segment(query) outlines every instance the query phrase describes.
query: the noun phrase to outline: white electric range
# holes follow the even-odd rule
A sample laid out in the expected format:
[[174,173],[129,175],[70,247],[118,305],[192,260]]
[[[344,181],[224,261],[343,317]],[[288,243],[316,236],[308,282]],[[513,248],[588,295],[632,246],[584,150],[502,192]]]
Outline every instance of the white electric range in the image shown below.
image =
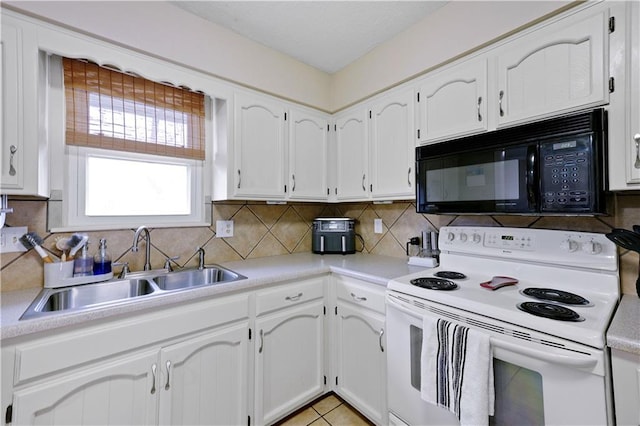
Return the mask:
[[[446,319],[490,334],[496,382],[504,381],[505,385],[525,387],[538,403],[530,404],[518,392],[496,387],[496,415],[490,419],[492,424],[521,424],[526,418],[537,424],[603,424],[611,421],[608,354],[605,348],[605,333],[620,297],[617,248],[602,234],[534,229],[474,227],[443,227],[440,231],[440,266],[392,280],[387,285],[387,330],[390,422],[401,424],[458,424],[456,419],[442,409],[428,404],[420,399],[419,349],[415,346],[421,342],[422,317],[426,315]],[[513,368],[528,374],[519,374],[522,382],[513,381]],[[568,396],[577,391],[579,396]]]

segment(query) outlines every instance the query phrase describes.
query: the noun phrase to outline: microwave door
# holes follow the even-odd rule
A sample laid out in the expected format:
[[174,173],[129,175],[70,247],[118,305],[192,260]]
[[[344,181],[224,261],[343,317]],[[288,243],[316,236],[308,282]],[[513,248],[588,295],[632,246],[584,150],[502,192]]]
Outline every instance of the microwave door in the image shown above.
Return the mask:
[[422,185],[418,195],[419,205],[422,212],[433,213],[486,213],[533,212],[536,207],[532,195],[537,191],[531,186],[536,184],[535,174],[535,143],[534,145],[466,152],[442,156],[438,158],[422,160],[419,164],[419,175]]

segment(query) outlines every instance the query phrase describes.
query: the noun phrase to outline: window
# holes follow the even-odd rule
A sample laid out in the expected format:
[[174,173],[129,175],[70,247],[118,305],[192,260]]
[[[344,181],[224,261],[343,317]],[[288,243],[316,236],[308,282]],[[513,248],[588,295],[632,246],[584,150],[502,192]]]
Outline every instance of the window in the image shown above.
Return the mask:
[[145,224],[157,226],[203,225],[206,216],[204,183],[205,159],[205,123],[210,116],[208,98],[191,90],[152,81],[82,60],[58,58],[51,61],[52,67],[63,70],[65,115],[65,157],[68,169],[63,202],[63,229],[120,228]]

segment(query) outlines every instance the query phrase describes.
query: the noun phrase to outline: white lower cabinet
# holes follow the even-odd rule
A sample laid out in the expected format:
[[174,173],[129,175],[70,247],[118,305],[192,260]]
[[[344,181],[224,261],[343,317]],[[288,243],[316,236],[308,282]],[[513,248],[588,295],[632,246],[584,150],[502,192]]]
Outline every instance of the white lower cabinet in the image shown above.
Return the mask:
[[613,387],[615,409],[616,425],[623,426],[640,425],[640,355],[615,349],[611,350],[612,365]]
[[382,425],[388,423],[386,388],[386,353],[384,303],[384,287],[380,287],[348,277],[336,276],[335,338],[335,352],[336,392],[350,404],[376,424]]
[[3,356],[15,356],[14,373],[3,371],[3,380],[14,378],[12,406],[6,413],[13,424],[79,425],[84,424],[178,424],[229,425],[246,424],[248,420],[248,343],[249,339],[248,296],[240,295],[216,299],[117,320],[104,322],[71,331],[52,333],[45,337],[11,343],[3,342]]
[[260,425],[270,424],[324,393],[324,299],[325,277],[319,277],[296,284],[290,284],[256,293],[256,311],[254,352],[255,360],[255,424]]
[[192,339],[161,349],[159,367],[161,380],[158,390],[160,400],[159,423],[170,425],[238,425],[247,423],[247,400],[248,332],[246,322],[235,326],[214,331]]
[[156,414],[158,387],[157,381],[152,372],[152,367],[157,365],[157,351],[147,351],[129,355],[114,361],[99,363],[92,367],[71,372],[58,378],[42,382],[33,386],[28,386],[14,392],[13,407],[13,424],[24,425],[118,424],[137,425],[156,424]]

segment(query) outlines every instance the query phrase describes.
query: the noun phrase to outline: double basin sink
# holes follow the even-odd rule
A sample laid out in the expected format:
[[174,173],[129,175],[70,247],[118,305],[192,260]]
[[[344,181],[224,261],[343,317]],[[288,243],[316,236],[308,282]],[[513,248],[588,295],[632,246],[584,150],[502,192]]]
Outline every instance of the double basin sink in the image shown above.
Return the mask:
[[171,272],[162,270],[133,273],[123,279],[117,279],[94,284],[89,284],[53,289],[44,289],[27,309],[20,319],[33,318],[56,312],[74,312],[92,309],[102,306],[111,306],[146,297],[236,281],[247,278],[237,273],[217,265],[213,265],[198,269],[189,269]]

